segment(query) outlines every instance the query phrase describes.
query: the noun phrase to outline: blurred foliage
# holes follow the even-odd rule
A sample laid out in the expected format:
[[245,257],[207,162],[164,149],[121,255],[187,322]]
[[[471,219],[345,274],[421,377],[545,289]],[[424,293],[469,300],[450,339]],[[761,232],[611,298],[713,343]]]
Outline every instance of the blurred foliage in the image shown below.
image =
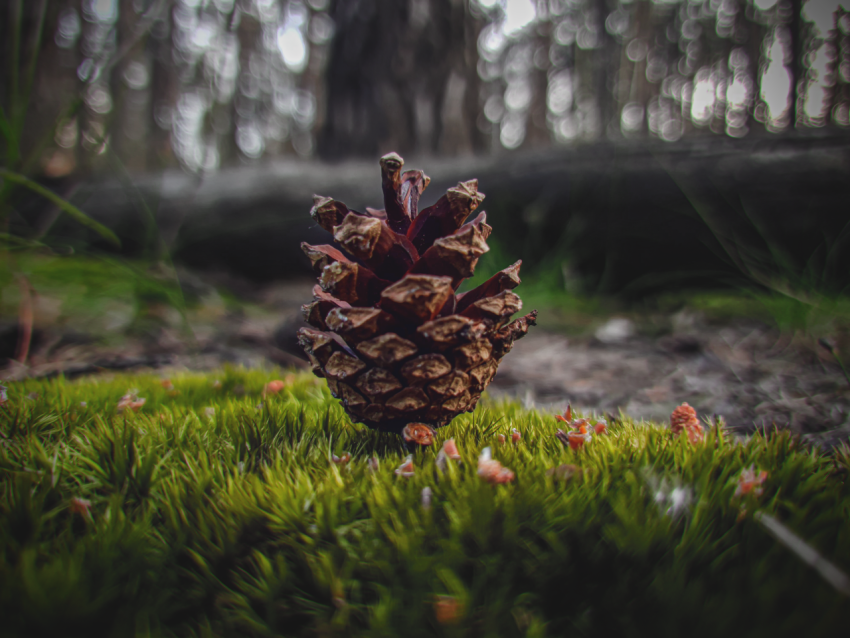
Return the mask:
[[[850,334],[850,298],[846,294],[821,292],[814,286],[806,288],[804,276],[795,276],[792,268],[775,266],[775,274],[770,281],[773,287],[742,277],[735,279],[720,278],[715,280],[715,286],[699,289],[672,285],[644,295],[601,294],[589,288],[570,267],[570,251],[557,248],[537,255],[537,265],[521,270],[522,285],[518,290],[523,301],[523,308],[541,310],[537,322],[548,329],[577,335],[590,333],[612,314],[630,316],[643,325],[645,331],[658,315],[667,317],[683,311],[701,313],[710,323],[721,324],[743,319],[758,321],[784,332],[802,334],[814,341],[826,335]],[[510,250],[494,235],[487,240],[491,250],[480,258],[474,276],[463,283],[461,290],[470,290],[515,261],[516,249]],[[850,344],[841,339],[840,348],[845,351]]]
[[[61,302],[61,314],[65,321],[81,325],[108,312],[110,308],[122,305],[133,308],[136,314],[144,311],[146,307],[159,304],[178,309],[194,306],[198,299],[191,296],[187,299],[175,275],[169,272],[159,273],[151,269],[146,262],[112,258],[96,255],[60,255],[31,252],[20,256],[17,262],[18,272],[26,277],[38,294]],[[20,300],[16,288],[8,288],[0,304],[0,316],[12,316]]]
[[[68,201],[27,176],[38,169],[38,160],[50,138],[30,148],[22,149],[21,141],[28,126],[34,80],[36,76],[47,8],[46,0],[37,3],[36,22],[30,32],[24,30],[22,23],[24,8],[23,0],[14,0],[8,6],[11,53],[9,74],[5,78],[0,95],[6,99],[6,105],[0,104],[0,140],[3,150],[0,168],[0,229],[8,249],[19,250],[29,247],[39,247],[38,237],[15,237],[9,234],[9,218],[13,213],[15,200],[19,198],[18,189],[26,189],[47,200],[60,211],[69,215],[77,222],[87,227],[115,246],[120,246],[120,242],[113,232],[88,216]],[[24,35],[32,38],[28,55],[23,50],[27,39]]]
[[[59,214],[64,213],[102,238],[114,247],[120,247],[120,241],[114,232],[87,215],[76,206],[32,178],[40,170],[39,161],[52,136],[52,126],[46,131],[47,137],[23,147],[22,140],[31,129],[33,90],[49,4],[44,0],[25,6],[22,0],[12,0],[6,8],[9,17],[8,28],[9,37],[7,50],[9,70],[0,87],[0,140],[3,152],[0,161],[0,270],[0,306],[5,304],[9,294],[4,292],[13,281],[18,285],[16,302],[19,327],[15,358],[24,363],[28,355],[34,320],[32,284],[21,269],[21,259],[34,252],[51,254],[55,251],[40,241],[53,223],[49,221],[43,228],[17,234],[14,222],[19,215],[18,207],[22,200],[23,191],[45,200],[47,215],[54,221]],[[27,28],[24,24],[24,9],[36,19]],[[64,116],[78,108],[80,102],[72,100]]]

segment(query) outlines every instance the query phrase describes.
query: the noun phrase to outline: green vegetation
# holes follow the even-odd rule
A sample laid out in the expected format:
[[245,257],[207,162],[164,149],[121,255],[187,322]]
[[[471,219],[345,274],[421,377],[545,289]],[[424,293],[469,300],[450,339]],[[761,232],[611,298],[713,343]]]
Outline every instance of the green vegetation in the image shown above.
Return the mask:
[[[152,276],[142,263],[105,257],[78,255],[63,256],[31,252],[19,256],[18,263],[19,271],[26,276],[33,288],[43,295],[62,300],[64,314],[87,321],[105,311],[109,305],[118,302],[133,304],[137,302],[137,296],[154,299],[179,308],[182,298],[178,285],[172,280],[158,279]],[[0,309],[0,315],[13,315],[18,300],[10,294],[2,301],[11,307]]]
[[[813,344],[822,337],[850,332],[850,297],[845,293],[829,292],[814,284],[792,276],[789,269],[778,271],[770,286],[742,278],[735,281],[718,278],[716,289],[687,289],[672,280],[667,292],[638,296],[634,291],[640,289],[639,281],[621,296],[602,296],[584,289],[580,281],[570,272],[567,252],[553,252],[547,254],[537,267],[521,269],[522,285],[517,291],[522,298],[524,308],[541,310],[539,324],[546,329],[576,335],[589,333],[614,314],[633,318],[642,332],[664,331],[663,322],[671,315],[682,310],[700,313],[710,322],[723,323],[745,319],[758,321],[783,332],[801,334]],[[480,258],[474,277],[464,282],[462,290],[468,290],[484,282],[492,275],[515,261],[515,256],[495,237],[487,239],[491,250]],[[846,351],[846,344],[842,338],[839,347]],[[638,299],[628,303],[625,298]]]
[[[551,416],[523,410],[517,403],[485,403],[439,432],[436,445],[414,453],[415,476],[406,478],[394,474],[407,453],[400,439],[351,425],[320,379],[280,372],[227,369],[216,373],[173,376],[169,384],[152,375],[100,376],[82,380],[29,380],[12,385],[0,413],[0,634],[12,636],[319,636],[346,635],[425,636],[831,636],[850,622],[850,601],[772,537],[754,515],[761,511],[780,521],[840,569],[850,571],[850,452],[827,457],[804,448],[787,433],[766,433],[741,444],[709,427],[703,444],[671,439],[669,429],[622,418],[579,450],[566,449],[555,436],[559,423]],[[477,457],[485,446],[517,476],[511,484],[491,485],[476,475]],[[751,466],[768,472],[761,493],[735,497],[741,471]],[[440,443],[453,436],[462,458],[440,473],[435,460]],[[146,401],[138,412],[118,412],[117,403],[132,388]],[[264,384],[277,377],[288,379],[283,391],[263,397]],[[546,472],[567,463],[583,470],[566,479]],[[511,428],[519,430],[522,440],[511,444]],[[430,488],[430,506],[423,505],[423,489]],[[349,463],[333,462],[348,452]]]
[[679,293],[662,296],[653,300],[658,310],[670,312],[684,307],[704,313],[709,320],[722,322],[737,318],[755,319],[784,331],[797,331],[817,337],[834,331],[850,329],[850,297],[821,295],[815,298],[802,300],[777,292],[765,292],[743,289],[739,291]]
[[[8,245],[17,249],[42,247],[38,240],[42,237],[20,237],[9,233],[9,217],[13,209],[17,189],[25,189],[39,195],[54,206],[116,247],[122,244],[114,232],[88,216],[73,204],[31,178],[37,170],[37,164],[53,138],[53,127],[36,133],[37,141],[28,147],[21,145],[28,125],[28,116],[33,115],[32,100],[47,13],[47,1],[41,0],[34,14],[36,19],[30,34],[23,30],[24,6],[22,0],[14,0],[9,7],[8,35],[11,42],[8,75],[4,79],[0,94],[4,99],[0,105],[0,231],[0,245]],[[77,96],[57,119],[57,123],[76,114],[83,101]],[[32,42],[26,47],[26,36],[32,37]]]

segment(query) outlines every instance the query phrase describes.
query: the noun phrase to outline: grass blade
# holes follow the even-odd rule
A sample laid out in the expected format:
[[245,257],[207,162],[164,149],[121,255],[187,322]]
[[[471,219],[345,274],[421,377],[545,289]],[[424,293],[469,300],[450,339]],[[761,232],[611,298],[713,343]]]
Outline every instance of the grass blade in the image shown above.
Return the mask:
[[[20,46],[23,12],[22,0],[16,0],[9,8],[11,15],[10,25],[12,39],[10,62],[10,101],[9,105],[11,122],[15,122],[18,105],[20,50]],[[14,140],[10,139],[7,145],[7,164],[12,167],[20,158],[20,150],[18,146],[17,137]]]
[[39,8],[32,54],[26,70],[25,87],[22,96],[21,106],[17,111],[17,116],[14,123],[16,130],[22,130],[24,125],[28,108],[37,67],[42,39],[46,14],[47,0],[41,0]]
[[8,145],[17,144],[16,138],[3,108],[0,104],[0,132],[4,137]]
[[0,233],[0,244],[5,243],[4,249],[12,249],[16,248],[20,249],[35,248],[47,248],[47,246],[41,242],[29,240],[7,233]]
[[94,220],[74,205],[39,184],[20,174],[0,168],[0,177],[11,182],[21,185],[39,194],[56,205],[79,223],[91,229],[109,241],[117,247],[121,247],[121,242],[115,234],[105,226]]
[[19,305],[19,334],[15,357],[18,362],[24,364],[28,356],[31,343],[34,317],[32,294],[32,288],[27,278],[23,274],[20,278],[20,289],[21,299]]

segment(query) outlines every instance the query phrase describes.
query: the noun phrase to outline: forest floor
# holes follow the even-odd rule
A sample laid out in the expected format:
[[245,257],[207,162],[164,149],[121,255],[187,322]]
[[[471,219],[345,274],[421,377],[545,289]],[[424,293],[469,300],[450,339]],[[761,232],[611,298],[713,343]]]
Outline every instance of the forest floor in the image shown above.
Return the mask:
[[[664,329],[658,329],[658,319],[631,315],[597,317],[575,334],[555,330],[544,321],[517,344],[503,361],[489,391],[491,397],[509,395],[543,411],[562,412],[570,402],[574,408],[616,418],[620,410],[636,419],[666,421],[675,406],[688,401],[703,419],[721,415],[730,427],[743,434],[774,425],[789,429],[828,449],[850,438],[850,385],[832,356],[811,336],[785,331],[752,319],[732,318],[719,322],[694,311],[680,310],[663,318]],[[152,305],[141,324],[132,303],[114,304],[97,319],[72,321],[49,316],[58,301],[43,296],[37,299],[35,332],[27,366],[9,360],[0,377],[8,382],[31,376],[75,376],[119,370],[159,370],[164,377],[176,370],[208,370],[228,364],[250,367],[274,366],[307,368],[293,335],[300,325],[300,305],[311,298],[311,281],[247,288],[241,283],[244,304],[227,303],[211,288],[202,289],[201,302],[181,316],[173,307]],[[14,324],[7,321],[6,335]]]

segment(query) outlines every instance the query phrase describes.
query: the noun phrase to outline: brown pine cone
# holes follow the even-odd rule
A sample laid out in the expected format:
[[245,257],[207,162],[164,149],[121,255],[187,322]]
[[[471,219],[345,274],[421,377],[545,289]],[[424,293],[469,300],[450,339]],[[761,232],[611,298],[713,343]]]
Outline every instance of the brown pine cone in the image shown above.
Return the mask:
[[702,425],[699,423],[696,411],[688,403],[684,403],[675,409],[671,415],[670,423],[672,435],[677,438],[683,429],[687,432],[690,443],[697,443],[703,440],[704,433]]
[[525,335],[530,325],[535,325],[536,310],[512,322],[509,318],[523,307],[513,290],[519,283],[520,261],[498,273],[476,288],[459,295],[456,291],[463,280],[471,276],[480,256],[489,249],[485,242],[491,231],[484,212],[464,223],[485,197],[477,189],[477,179],[459,183],[429,208],[418,211],[419,197],[431,179],[418,170],[402,172],[403,160],[395,152],[380,158],[385,209],[357,212],[328,197],[315,196],[311,216],[332,235],[338,246],[301,244],[320,277],[312,302],[302,307],[306,321],[316,328],[299,330],[299,341],[312,362],[315,375],[327,378],[330,389],[352,419],[381,430],[400,432],[411,422],[441,428],[460,413],[472,411],[495,374],[500,359],[509,352],[515,340]]

